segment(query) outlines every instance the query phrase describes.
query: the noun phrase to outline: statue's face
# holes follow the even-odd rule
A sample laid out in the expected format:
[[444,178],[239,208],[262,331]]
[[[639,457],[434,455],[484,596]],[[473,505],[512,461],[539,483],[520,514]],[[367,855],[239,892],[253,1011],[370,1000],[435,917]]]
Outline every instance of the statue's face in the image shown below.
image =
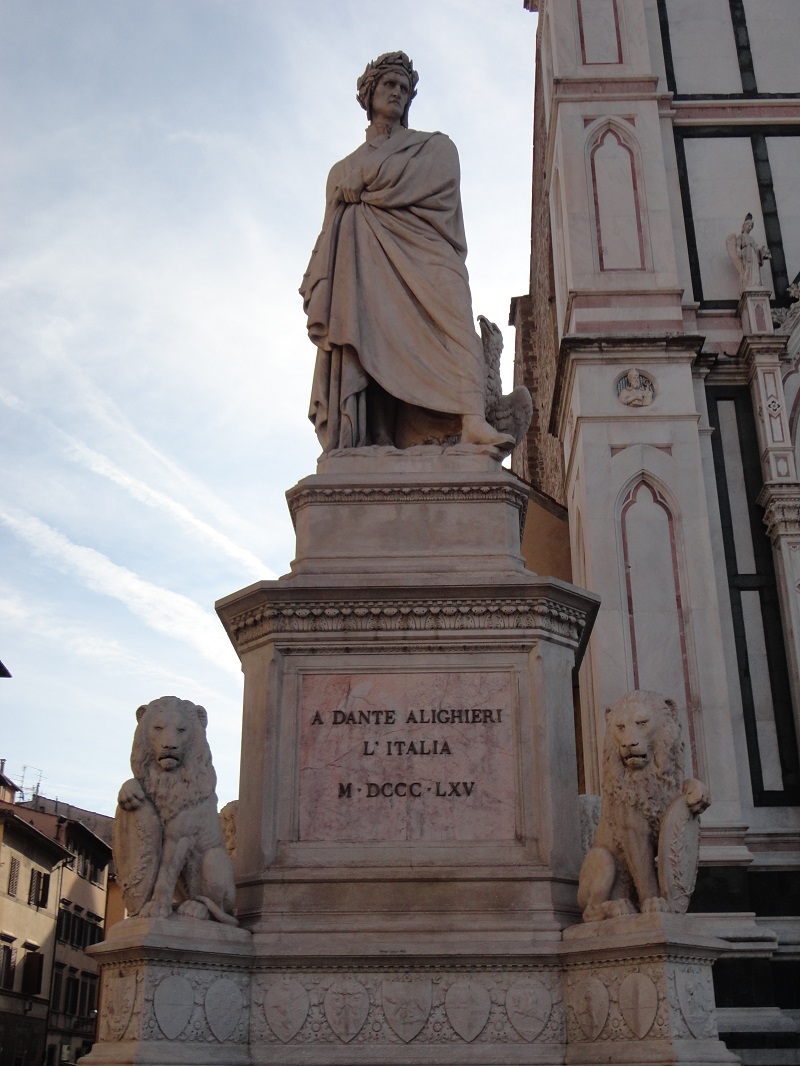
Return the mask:
[[746,219],[743,225],[743,231],[746,233],[750,233],[754,227],[754,222],[750,219]]
[[643,768],[652,760],[654,740],[659,724],[657,715],[645,704],[626,704],[609,709],[607,717],[607,729],[611,730],[623,763],[629,770],[638,770]]
[[407,105],[410,91],[410,84],[408,79],[401,71],[390,70],[381,76],[375,88],[372,100],[371,111],[372,121],[379,120],[394,123],[402,119]]
[[163,770],[170,773],[183,764],[190,743],[191,735],[186,717],[180,710],[172,708],[160,708],[152,713],[147,723],[147,737],[151,751]]

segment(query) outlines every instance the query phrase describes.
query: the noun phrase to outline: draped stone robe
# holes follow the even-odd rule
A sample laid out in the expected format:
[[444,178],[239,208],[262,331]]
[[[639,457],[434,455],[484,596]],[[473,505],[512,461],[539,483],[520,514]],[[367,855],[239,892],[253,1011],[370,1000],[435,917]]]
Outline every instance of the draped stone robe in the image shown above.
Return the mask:
[[[460,173],[456,148],[446,135],[396,128],[388,138],[382,133],[333,166],[328,179],[324,223],[301,287],[310,338],[318,348],[309,414],[324,450],[368,445],[366,386],[371,377],[396,399],[440,413],[483,415],[484,363],[480,340],[474,327],[465,258],[466,248],[460,197]],[[360,170],[367,184],[358,203],[344,203],[335,198],[337,184],[351,170]]]

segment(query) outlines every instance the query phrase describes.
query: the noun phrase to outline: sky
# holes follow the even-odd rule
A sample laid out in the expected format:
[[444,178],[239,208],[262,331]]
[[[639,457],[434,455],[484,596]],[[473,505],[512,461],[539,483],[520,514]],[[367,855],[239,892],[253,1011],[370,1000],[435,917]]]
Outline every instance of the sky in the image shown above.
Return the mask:
[[355,83],[367,61],[386,51],[404,49],[421,75],[409,125],[448,133],[459,147],[473,309],[504,327],[504,375],[509,385],[514,340],[507,323],[510,298],[528,291],[535,18],[519,0],[405,0],[402,4],[317,0],[0,0],[0,605],[0,658],[13,677],[0,680],[0,753],[9,776],[26,789],[110,815],[127,776],[136,707],[162,695],[176,695],[206,706],[221,805],[238,793],[242,684],[238,659],[214,611],[214,601],[252,583],[288,573],[295,541],[283,493],[314,470],[319,448],[306,412],[314,359],[297,290],[321,223],[327,170],[361,143],[367,118],[355,100]]

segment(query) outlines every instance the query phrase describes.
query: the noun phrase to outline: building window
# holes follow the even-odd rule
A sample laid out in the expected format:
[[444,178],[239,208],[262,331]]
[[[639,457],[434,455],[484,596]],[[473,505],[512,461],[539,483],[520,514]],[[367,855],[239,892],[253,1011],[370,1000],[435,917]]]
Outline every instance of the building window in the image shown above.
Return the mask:
[[88,1012],[87,1008],[88,984],[85,974],[81,974],[81,978],[79,988],[78,1013],[79,1017],[86,1017]]
[[0,988],[7,990],[13,990],[15,974],[17,950],[6,943],[0,946]]
[[8,885],[8,892],[9,896],[16,897],[17,894],[20,866],[19,858],[13,857],[11,858]]
[[98,990],[99,981],[96,975],[85,974],[87,985],[87,1016],[91,1016],[97,1009]]
[[62,906],[59,911],[57,930],[57,936],[60,941],[65,942],[69,942],[71,934],[72,914],[66,907]]
[[44,955],[38,951],[28,951],[24,957],[23,964],[22,985],[21,990],[23,995],[36,996],[41,994]]
[[32,906],[46,908],[48,900],[49,894],[50,875],[38,870],[32,870],[31,874],[28,898],[28,904]]
[[71,1015],[75,1015],[77,1011],[79,992],[79,985],[78,978],[70,972],[66,982],[66,992],[64,1008],[65,1013]]
[[76,915],[72,915],[72,926],[70,942],[73,946],[79,949],[83,949],[86,945],[86,929],[87,923],[83,917]]
[[56,964],[54,971],[53,984],[51,1002],[51,1009],[55,1012],[61,1011],[63,991],[64,967],[63,965]]

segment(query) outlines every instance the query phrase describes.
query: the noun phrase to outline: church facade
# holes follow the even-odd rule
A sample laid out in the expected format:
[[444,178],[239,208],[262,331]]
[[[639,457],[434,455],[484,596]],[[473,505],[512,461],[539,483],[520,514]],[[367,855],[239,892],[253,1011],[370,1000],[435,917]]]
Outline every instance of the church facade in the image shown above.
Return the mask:
[[[631,688],[657,690],[679,703],[686,740],[686,773],[709,783],[713,804],[703,818],[700,877],[693,905],[738,949],[714,968],[722,1037],[745,1061],[774,1062],[766,1048],[781,1048],[782,1062],[800,1061],[798,950],[800,939],[800,779],[798,753],[800,706],[800,105],[800,21],[795,0],[526,0],[525,7],[538,13],[530,291],[512,302],[511,322],[517,327],[516,380],[530,387],[535,411],[526,447],[517,448],[512,467],[546,498],[548,533],[560,519],[569,528],[569,557],[558,574],[601,595],[602,605],[577,682],[576,705],[581,792],[599,793],[605,708]],[[534,540],[545,526],[534,521],[528,533],[529,565],[540,570]]]

